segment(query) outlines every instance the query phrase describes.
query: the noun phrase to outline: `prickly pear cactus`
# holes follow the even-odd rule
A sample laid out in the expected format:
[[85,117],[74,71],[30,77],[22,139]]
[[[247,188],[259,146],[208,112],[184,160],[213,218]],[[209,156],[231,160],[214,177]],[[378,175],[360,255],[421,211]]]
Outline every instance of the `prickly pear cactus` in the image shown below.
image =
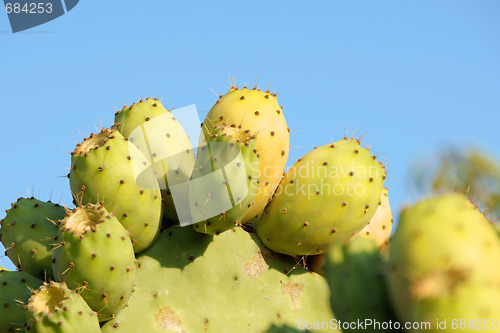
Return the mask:
[[360,232],[356,234],[353,238],[362,237],[369,238],[373,239],[380,248],[381,248],[388,244],[389,239],[392,231],[393,219],[393,215],[391,210],[388,196],[388,192],[387,188],[384,188],[380,200],[379,205],[375,213],[368,223]]
[[263,92],[255,88],[251,90],[246,88],[240,89],[232,87],[227,94],[219,98],[206,117],[202,126],[206,137],[209,138],[214,128],[223,125],[248,131],[257,137],[256,149],[260,157],[259,174],[259,183],[255,203],[242,221],[244,223],[258,215],[264,208],[277,187],[284,172],[289,150],[289,134],[282,108],[277,101],[276,95],[268,91]]
[[130,141],[126,139],[116,130],[104,129],[98,134],[92,135],[82,143],[78,144],[72,155],[71,170],[69,176],[71,189],[77,205],[85,205],[89,203],[103,203],[108,211],[114,213],[123,226],[130,232],[135,252],[140,252],[148,248],[154,241],[158,235],[162,214],[162,207],[161,196],[157,180],[150,168],[140,169],[143,162],[147,164],[144,156]]
[[389,289],[397,311],[402,321],[429,321],[432,326],[431,332],[442,332],[436,326],[436,320],[442,321],[446,320],[449,329],[454,321],[460,324],[467,323],[461,327],[460,332],[475,332],[478,324],[483,330],[487,328],[484,324],[486,319],[491,321],[490,329],[494,326],[494,322],[500,320],[500,243],[493,229],[487,220],[467,198],[460,194],[449,194],[424,200],[402,212],[398,226],[391,240],[390,257]]
[[266,208],[257,228],[257,233],[265,245],[274,251],[294,256],[299,255],[313,255],[325,252],[331,244],[344,242],[366,226],[378,207],[386,174],[384,168],[368,150],[361,147],[359,141],[352,139],[344,139],[340,141],[317,148],[308,153],[291,167],[282,180],[272,200]]
[[26,311],[23,304],[26,303],[31,295],[31,291],[42,285],[42,281],[22,271],[18,271],[12,272],[0,267],[0,323],[0,332],[15,332],[24,330],[24,325],[26,322]]
[[[392,311],[385,283],[384,275],[386,271],[386,267],[379,250],[378,245],[373,238],[357,237],[345,244],[332,246],[327,254],[323,269],[324,275],[329,285],[331,293],[330,299],[332,309],[337,319],[344,322],[356,322],[360,321],[364,323],[369,320],[386,323],[390,320],[395,321],[395,317]],[[370,325],[363,328],[367,332],[379,332],[380,328]],[[356,331],[360,328],[352,329],[342,327],[344,332]]]
[[[102,332],[215,332],[263,332],[274,324],[296,326],[299,318],[309,322],[319,322],[330,321],[333,317],[328,304],[328,288],[323,278],[300,267],[294,268],[294,262],[266,249],[257,238],[238,227],[215,236],[204,235],[196,232],[191,228],[171,227],[161,234],[154,246],[138,258],[140,268],[137,273],[136,290],[129,303],[117,316],[102,327]],[[335,330],[312,330],[316,332],[335,332]]]
[[59,205],[51,202],[43,202],[34,198],[19,198],[11,207],[7,212],[5,219],[0,222],[2,235],[1,240],[6,249],[6,254],[18,268],[43,280],[52,279],[51,264],[51,254],[52,244],[57,233],[56,221],[65,216],[65,209]]
[[167,111],[158,99],[148,99],[124,108],[115,114],[115,124],[122,135],[135,143],[147,158],[158,180],[164,205],[164,227],[179,220],[169,184],[175,185],[188,180],[195,161],[194,153],[188,136],[180,124],[168,109]]
[[27,316],[28,320],[26,328],[26,332],[45,333],[64,333],[83,332],[87,333],[100,332],[99,323],[96,315],[85,302],[82,297],[73,290],[68,289],[64,283],[60,284],[52,281],[50,284],[46,283],[37,289],[30,298],[27,304]]
[[57,242],[54,246],[52,267],[57,281],[65,281],[70,288],[78,291],[93,310],[99,314],[99,321],[108,320],[120,311],[126,304],[132,293],[136,273],[135,260],[132,244],[127,232],[114,216],[108,213],[104,207],[90,204],[85,207],[75,208],[61,223]]
[[191,178],[193,186],[192,191],[189,192],[190,210],[193,214],[194,221],[203,221],[193,225],[196,231],[214,235],[238,226],[251,207],[254,202],[254,197],[258,186],[259,162],[256,151],[256,138],[238,129],[223,127],[216,128],[206,146],[201,147]]

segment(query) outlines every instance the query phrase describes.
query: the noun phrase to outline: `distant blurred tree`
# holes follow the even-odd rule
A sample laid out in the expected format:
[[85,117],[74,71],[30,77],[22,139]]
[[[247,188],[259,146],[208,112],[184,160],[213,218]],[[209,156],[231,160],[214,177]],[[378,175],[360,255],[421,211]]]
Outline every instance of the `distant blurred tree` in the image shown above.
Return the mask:
[[426,193],[430,192],[437,193],[452,190],[458,191],[468,195],[474,202],[487,211],[487,215],[490,220],[497,220],[500,216],[500,161],[496,160],[487,154],[477,149],[471,149],[461,150],[453,148],[442,152],[435,161],[427,161],[417,166],[414,171],[413,183],[419,191]]

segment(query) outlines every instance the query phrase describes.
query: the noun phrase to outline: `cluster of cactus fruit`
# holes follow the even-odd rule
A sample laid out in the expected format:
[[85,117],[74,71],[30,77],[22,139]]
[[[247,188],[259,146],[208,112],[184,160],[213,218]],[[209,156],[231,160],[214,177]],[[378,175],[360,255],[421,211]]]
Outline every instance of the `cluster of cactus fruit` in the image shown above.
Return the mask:
[[[380,325],[429,321],[428,331],[438,331],[437,320],[490,321],[491,329],[500,319],[500,242],[492,225],[465,196],[453,193],[427,199],[402,212],[398,228],[392,236],[392,214],[385,182],[387,171],[358,139],[347,138],[312,149],[285,172],[289,149],[289,130],[275,93],[233,86],[226,95],[221,95],[202,123],[199,148],[192,147],[189,136],[173,115],[158,100],[149,98],[117,111],[113,125],[79,143],[71,154],[69,180],[74,208],[30,198],[18,198],[1,222],[1,239],[7,255],[18,268],[17,272],[0,268],[0,333],[7,332],[283,332],[380,331]],[[400,326],[410,332],[420,329]],[[460,331],[474,331],[469,326]]]

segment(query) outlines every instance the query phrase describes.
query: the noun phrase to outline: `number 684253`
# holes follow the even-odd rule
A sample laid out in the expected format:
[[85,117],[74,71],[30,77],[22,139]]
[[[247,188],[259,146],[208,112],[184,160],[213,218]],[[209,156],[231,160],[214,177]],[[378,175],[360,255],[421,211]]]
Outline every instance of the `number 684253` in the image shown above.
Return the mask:
[[497,319],[486,319],[480,320],[482,319],[473,320],[457,319],[453,319],[452,322],[452,329],[456,330],[473,329],[498,329],[499,327],[499,320]]
[[31,3],[26,3],[22,4],[14,2],[8,2],[5,7],[8,15],[12,13],[17,14],[23,13],[28,14],[41,14],[45,13],[49,14],[53,11],[52,3],[46,3],[42,2],[36,3],[35,2]]

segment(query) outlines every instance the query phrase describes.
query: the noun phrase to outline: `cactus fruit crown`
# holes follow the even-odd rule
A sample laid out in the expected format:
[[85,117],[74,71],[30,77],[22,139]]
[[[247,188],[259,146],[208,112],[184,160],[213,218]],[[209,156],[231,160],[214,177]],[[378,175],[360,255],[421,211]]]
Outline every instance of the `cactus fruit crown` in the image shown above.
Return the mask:
[[108,140],[114,138],[112,134],[114,130],[103,128],[100,133],[96,134],[91,134],[89,138],[84,138],[83,142],[77,144],[75,150],[70,154],[75,155],[84,155],[90,151],[94,149],[98,149],[100,147],[104,146]]
[[69,298],[69,297],[66,293],[67,288],[65,284],[58,285],[52,281],[50,284],[46,283],[40,287],[38,291],[33,292],[33,296],[29,299],[28,304],[28,308],[31,312],[44,314],[50,316],[64,307],[65,300]]
[[90,231],[95,231],[98,224],[104,222],[102,218],[103,213],[102,210],[103,206],[96,206],[89,204],[85,207],[77,207],[67,214],[68,217],[64,220],[62,222],[65,228],[69,230],[75,234],[84,234]]
[[211,136],[215,138],[219,135],[225,136],[229,136],[237,142],[245,143],[251,140],[256,139],[256,136],[248,130],[244,130],[239,127],[234,126],[229,126],[222,124],[219,126],[214,128],[211,132]]

